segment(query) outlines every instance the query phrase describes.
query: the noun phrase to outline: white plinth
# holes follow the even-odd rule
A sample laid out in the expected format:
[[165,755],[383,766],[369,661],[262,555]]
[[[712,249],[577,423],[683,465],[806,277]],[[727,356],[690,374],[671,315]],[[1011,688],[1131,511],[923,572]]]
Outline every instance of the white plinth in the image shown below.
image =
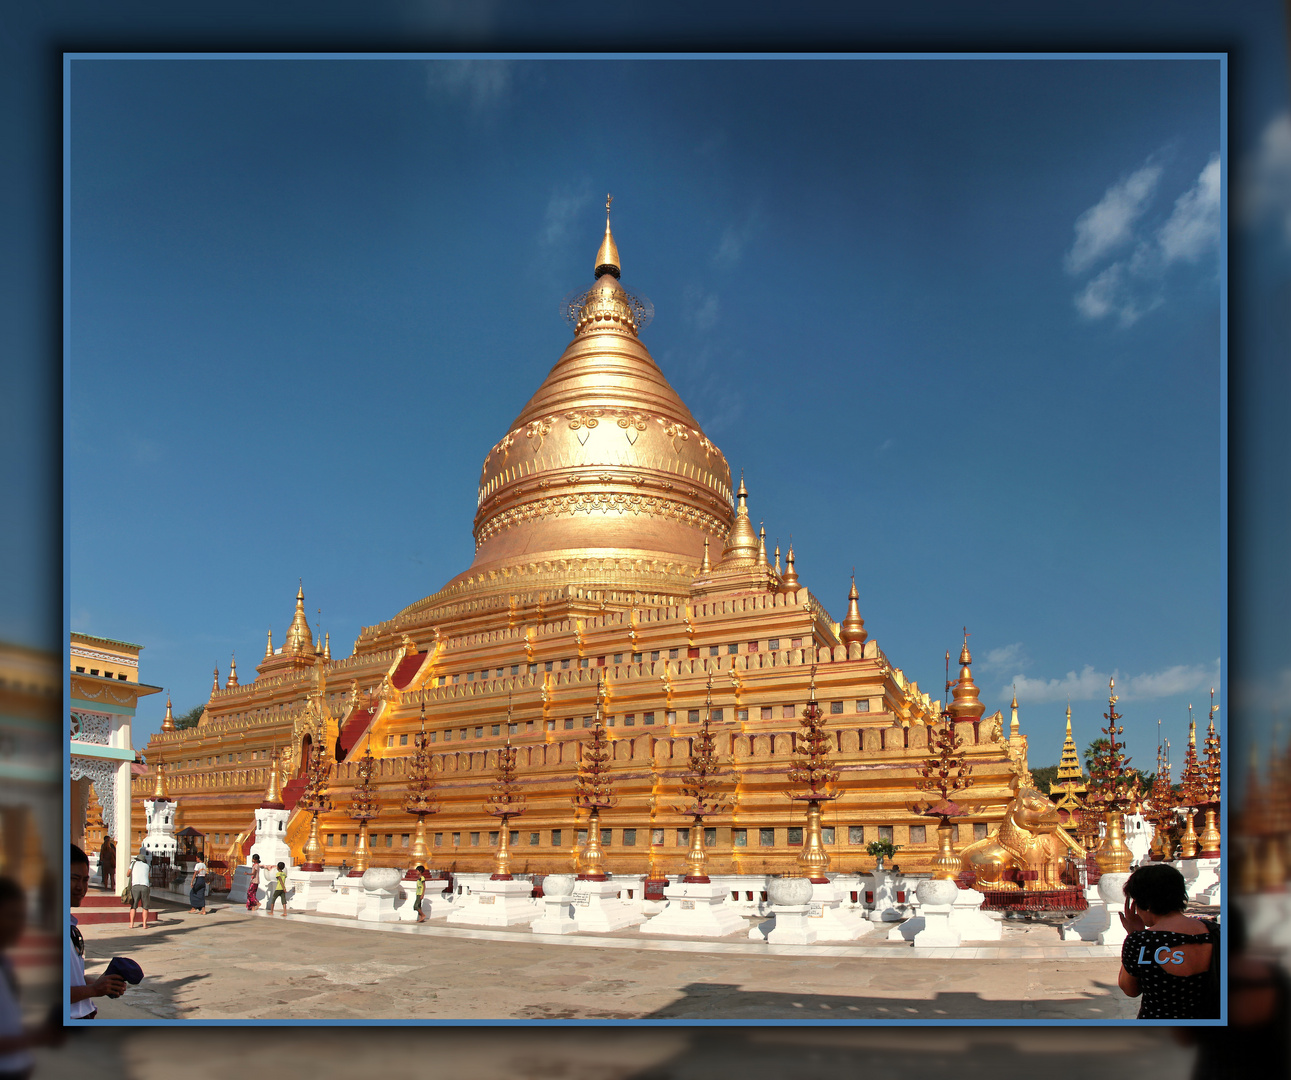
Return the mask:
[[572,915],[572,894],[555,896],[544,896],[541,901],[541,911],[538,917],[530,923],[530,930],[535,933],[554,934],[569,934],[578,932],[578,926]]
[[1124,910],[1125,902],[1123,887],[1130,875],[1126,873],[1103,874],[1098,884],[1099,893],[1107,909],[1108,925],[1098,936],[1098,944],[1121,946],[1127,935],[1119,917]]
[[874,923],[899,921],[903,916],[896,906],[896,887],[895,876],[891,871],[875,871],[870,877],[874,899],[868,918]]
[[1109,914],[1106,906],[1099,898],[1089,901],[1089,908],[1061,928],[1061,939],[1069,941],[1097,942],[1109,926]]
[[290,867],[287,872],[287,899],[289,909],[295,911],[316,911],[320,902],[331,896],[333,883],[337,873],[335,869],[325,869],[321,871],[305,871]]
[[974,889],[959,889],[956,897],[952,903],[950,925],[963,941],[997,941],[1002,939],[1002,922],[989,916],[980,910],[985,898],[984,894]]
[[[427,920],[444,916],[452,910],[452,899],[445,895],[449,882],[443,878],[426,878],[421,909]],[[417,919],[417,913],[413,907],[415,901],[417,883],[416,879],[405,878],[400,881],[403,895],[401,900],[396,901],[395,908],[401,921],[414,923]]]
[[665,888],[666,904],[661,911],[639,927],[640,933],[706,937],[722,937],[746,930],[747,924],[728,901],[733,890],[720,883],[682,883]]
[[811,903],[801,905],[771,905],[772,918],[750,929],[749,934],[750,939],[763,940],[770,944],[811,944],[818,940],[813,920],[809,917],[812,909]]
[[640,911],[619,899],[618,894],[623,888],[622,884],[613,880],[597,881],[577,880],[570,901],[579,932],[608,932],[639,924],[646,918]]
[[530,923],[542,914],[542,910],[531,898],[533,884],[526,880],[488,880],[478,885],[448,917],[448,925],[498,926],[502,927]]
[[952,924],[953,904],[938,904],[924,903],[921,907],[922,928],[912,936],[914,947],[959,947],[962,938]]
[[1183,873],[1189,901],[1210,906],[1220,903],[1220,882],[1221,860],[1216,858],[1196,858],[1198,859],[1181,860],[1173,864]]
[[872,928],[869,922],[855,914],[842,908],[840,895],[833,883],[813,884],[808,916],[816,939],[823,941],[843,941],[854,940],[870,932]]
[[289,871],[292,867],[292,852],[286,841],[286,831],[291,812],[284,808],[271,808],[262,806],[255,810],[255,841],[247,853],[247,859],[254,855],[259,855],[262,863],[267,867],[275,867],[279,861],[284,862]]
[[332,889],[325,895],[320,894],[312,910],[320,914],[342,915],[357,918],[365,905],[365,894],[361,876],[336,877],[332,879]]

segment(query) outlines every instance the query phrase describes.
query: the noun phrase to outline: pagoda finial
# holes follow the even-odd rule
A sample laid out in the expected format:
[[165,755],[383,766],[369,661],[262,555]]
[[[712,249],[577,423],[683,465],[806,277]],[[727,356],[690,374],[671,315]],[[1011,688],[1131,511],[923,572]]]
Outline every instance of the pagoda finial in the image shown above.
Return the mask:
[[279,769],[279,751],[275,748],[273,752],[269,772],[269,778],[265,795],[261,805],[265,808],[282,808],[283,804],[280,788]]
[[220,689],[219,683],[218,666],[214,668],[213,678],[212,695]]
[[967,643],[967,637],[970,635],[965,626],[963,632],[964,633],[963,644],[961,651],[959,662],[962,665],[968,665],[972,663],[971,655]]
[[741,481],[736,493],[737,499],[735,517],[724,545],[722,559],[718,567],[745,567],[758,564],[758,537],[752,528],[747,505],[748,492],[741,471]]
[[168,800],[168,796],[165,788],[163,772],[163,762],[158,758],[156,765],[156,781],[154,791],[152,797],[153,800]]
[[272,629],[270,626],[267,636],[267,644],[264,659],[269,659],[273,656],[272,635]]
[[235,651],[231,656],[231,662],[229,674],[226,684],[226,688],[235,688],[239,685],[237,676]]
[[287,641],[283,652],[291,651],[296,653],[313,650],[313,639],[304,610],[303,583],[298,589],[293,620],[287,636]]
[[854,572],[854,567],[848,597],[848,611],[840,631],[840,639],[845,647],[849,648],[853,642],[863,644],[868,636],[864,623],[859,611],[859,596],[856,588]]
[[615,279],[619,279],[621,275],[621,263],[616,244],[612,235],[610,223],[610,211],[612,200],[612,195],[606,194],[606,224],[605,235],[596,256],[594,272],[594,277],[598,279],[605,274],[611,274]]
[[786,561],[786,569],[782,579],[781,592],[797,591],[800,585],[795,566],[795,556],[792,541],[791,535]]
[[704,551],[699,573],[703,575],[707,574],[711,571],[711,567],[709,551],[709,540],[706,536],[704,539]]
[[979,699],[979,691],[973,680],[970,666],[972,661],[967,644],[969,633],[965,626],[964,631],[964,641],[959,660],[961,667],[960,676],[954,687],[953,698],[949,711],[956,720],[980,720],[985,711],[985,706]]
[[1010,731],[1009,738],[1011,742],[1019,737],[1020,731],[1018,716],[1018,704],[1016,694],[1016,686],[1014,683],[1011,705]]
[[331,662],[330,647],[330,631],[324,634],[324,640],[323,657],[324,661]]
[[778,577],[781,573],[781,552],[777,537],[774,553],[774,570]]
[[757,566],[760,568],[769,568],[765,543],[765,530],[764,525],[760,524],[759,537],[759,543],[757,559]]
[[164,732],[172,732],[176,730],[175,723],[173,717],[171,699],[168,692],[166,707],[166,711],[162,722],[161,729]]

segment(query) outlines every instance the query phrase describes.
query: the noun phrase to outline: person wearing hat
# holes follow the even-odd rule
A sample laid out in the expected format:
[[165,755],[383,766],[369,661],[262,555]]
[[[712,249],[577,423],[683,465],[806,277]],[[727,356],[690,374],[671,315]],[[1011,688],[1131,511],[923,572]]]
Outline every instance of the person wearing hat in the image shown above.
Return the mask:
[[133,929],[136,908],[141,914],[141,928],[146,928],[150,902],[151,856],[142,846],[138,855],[132,859],[129,868],[131,887],[129,927]]
[[[91,999],[98,996],[119,997],[126,990],[126,980],[116,972],[106,971],[92,983],[86,982],[84,956],[84,943],[76,917],[72,915],[70,930],[72,948],[68,957],[68,979],[71,1019],[94,1019],[98,1010]],[[71,845],[69,865],[69,883],[72,907],[81,906],[89,886],[90,873],[88,856],[77,845]]]

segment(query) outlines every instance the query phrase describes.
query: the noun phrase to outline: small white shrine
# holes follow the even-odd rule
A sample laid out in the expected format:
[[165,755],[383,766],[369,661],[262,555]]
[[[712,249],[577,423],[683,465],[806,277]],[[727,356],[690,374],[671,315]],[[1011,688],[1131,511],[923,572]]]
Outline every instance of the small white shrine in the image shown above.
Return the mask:
[[166,795],[162,763],[158,761],[157,768],[156,785],[152,796],[144,800],[146,820],[146,831],[141,847],[153,857],[164,856],[173,864],[176,860],[178,844],[175,834],[177,803]]

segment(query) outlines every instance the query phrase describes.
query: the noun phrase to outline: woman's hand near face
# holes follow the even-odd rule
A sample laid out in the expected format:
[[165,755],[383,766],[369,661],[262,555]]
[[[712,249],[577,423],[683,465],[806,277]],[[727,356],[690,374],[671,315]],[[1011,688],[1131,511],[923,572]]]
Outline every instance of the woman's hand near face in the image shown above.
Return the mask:
[[1120,921],[1127,934],[1146,929],[1145,924],[1135,902],[1131,899],[1127,904],[1125,909],[1120,915]]

